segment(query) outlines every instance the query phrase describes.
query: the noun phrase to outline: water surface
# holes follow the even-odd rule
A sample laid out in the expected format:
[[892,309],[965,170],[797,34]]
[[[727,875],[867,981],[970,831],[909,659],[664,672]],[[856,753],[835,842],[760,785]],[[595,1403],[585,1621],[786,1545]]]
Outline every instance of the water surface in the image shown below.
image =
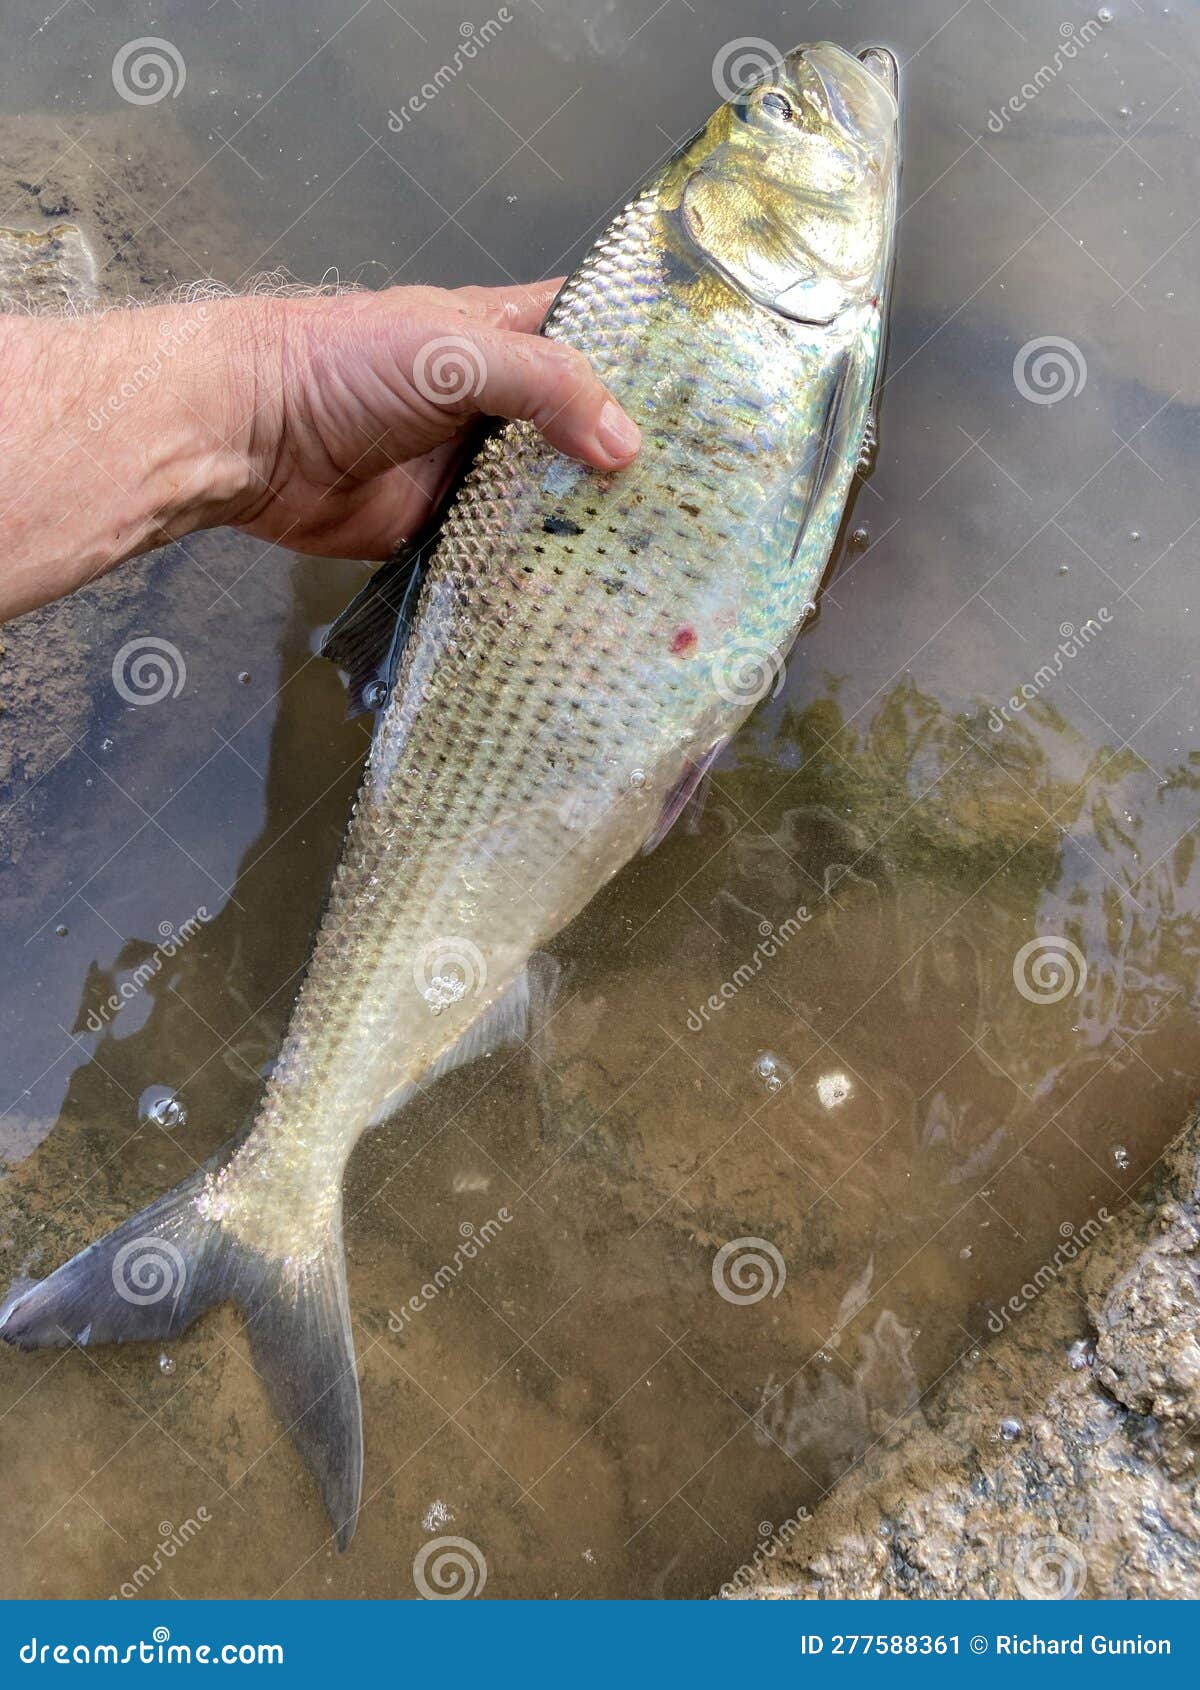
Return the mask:
[[[420,1549],[449,1534],[478,1547],[491,1596],[705,1594],[731,1574],[765,1528],[809,1505],[948,1369],[973,1356],[998,1308],[1055,1252],[1114,1212],[1175,1132],[1195,1092],[1197,738],[1190,620],[1196,529],[1196,7],[1044,10],[1025,0],[776,6],[619,0],[544,9],[528,0],[398,133],[388,122],[495,12],[325,1],[45,9],[17,0],[0,85],[0,223],[77,219],[97,246],[100,285],[118,296],[211,274],[232,285],[277,266],[308,282],[499,281],[568,268],[655,162],[709,113],[715,64],[741,39],[885,41],[904,63],[904,212],[878,463],[858,496],[819,615],[790,658],[784,681],[721,760],[704,813],[612,883],[557,944],[560,995],[528,1049],[463,1070],[362,1145],[349,1171],[346,1232],[366,1424],[366,1503],[352,1551],[336,1557],[314,1489],[265,1402],[230,1309],[168,1349],[0,1357],[5,1594],[108,1596],[133,1580],[152,1596],[411,1596]],[[0,663],[4,978],[0,1216],[4,1276],[39,1275],[182,1177],[246,1121],[282,1032],[350,807],[366,741],[313,645],[363,572],[215,534],[138,564],[7,638]],[[113,656],[145,635],[172,642],[187,671],[178,695],[139,709],[113,690]],[[144,35],[169,40],[187,70],[174,96],[136,106],[114,89],[113,55]],[[490,1242],[411,1321],[390,1319],[504,1209]],[[188,1118],[172,1131],[139,1122],[138,1100],[151,1084],[178,1089]],[[772,1283],[739,1272],[749,1247]]]

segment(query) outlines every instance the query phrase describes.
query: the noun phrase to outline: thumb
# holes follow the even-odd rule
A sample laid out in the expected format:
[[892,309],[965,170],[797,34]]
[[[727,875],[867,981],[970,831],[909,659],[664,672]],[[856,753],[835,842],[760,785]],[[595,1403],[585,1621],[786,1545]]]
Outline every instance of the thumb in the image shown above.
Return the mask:
[[460,418],[478,414],[531,421],[554,448],[601,470],[623,467],[637,454],[641,441],[640,430],[616,402],[580,351],[537,335],[473,324],[463,324],[454,334],[435,338],[419,348],[413,361],[411,381],[421,396],[433,405],[444,405]]

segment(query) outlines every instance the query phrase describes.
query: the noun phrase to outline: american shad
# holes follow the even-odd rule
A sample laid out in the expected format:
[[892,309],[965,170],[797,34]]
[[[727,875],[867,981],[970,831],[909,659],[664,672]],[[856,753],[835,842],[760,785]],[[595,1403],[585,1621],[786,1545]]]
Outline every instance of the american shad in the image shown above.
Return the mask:
[[166,1339],[227,1299],[242,1308],[254,1361],[320,1487],[342,1548],[354,1533],[361,1488],[362,1428],[342,1241],[342,1178],[357,1140],[440,1074],[495,1044],[529,1007],[528,961],[643,847],[657,841],[773,677],[814,602],[870,426],[892,261],[898,170],[896,64],[883,48],[853,55],[825,42],[797,49],[721,108],[616,217],[556,299],[542,332],[580,347],[643,429],[643,450],[629,469],[605,475],[562,458],[525,422],[497,427],[479,444],[432,537],[384,567],[331,631],[328,648],[378,719],[368,766],[304,985],[252,1129],[196,1175],[7,1304],[0,1331],[19,1347]]

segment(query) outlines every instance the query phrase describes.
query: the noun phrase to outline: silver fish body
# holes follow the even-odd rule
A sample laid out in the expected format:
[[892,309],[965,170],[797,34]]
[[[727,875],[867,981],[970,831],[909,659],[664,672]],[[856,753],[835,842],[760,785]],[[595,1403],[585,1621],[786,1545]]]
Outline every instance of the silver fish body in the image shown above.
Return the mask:
[[[183,1259],[185,1286],[164,1323],[88,1306],[76,1258],[8,1311],[3,1334],[19,1343],[48,1342],[88,1311],[90,1341],[177,1331],[208,1303],[231,1295],[247,1309],[254,1352],[317,1475],[344,1543],[357,1511],[361,1449],[340,1235],[342,1171],[358,1138],[448,1064],[520,990],[524,966],[649,839],[682,790],[769,689],[814,600],[838,530],[871,406],[884,318],[896,195],[896,105],[873,69],[825,45],[789,55],[776,77],[735,100],[619,214],[557,299],[543,331],[581,349],[643,429],[643,450],[628,470],[605,476],[558,456],[530,424],[507,424],[485,441],[444,518],[293,1019],[253,1129],[228,1158],[133,1222]],[[93,1247],[110,1263],[128,1228]]]

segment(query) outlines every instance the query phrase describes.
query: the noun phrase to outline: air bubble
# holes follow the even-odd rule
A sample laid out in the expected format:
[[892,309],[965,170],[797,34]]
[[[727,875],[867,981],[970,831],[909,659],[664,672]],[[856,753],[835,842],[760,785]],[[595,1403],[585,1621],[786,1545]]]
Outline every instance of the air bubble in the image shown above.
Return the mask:
[[64,924],[59,924],[55,929],[56,936],[63,938],[68,936],[69,928]]
[[768,1092],[773,1094],[781,1090],[783,1082],[780,1076],[778,1059],[771,1052],[763,1052],[755,1062],[755,1073],[762,1080]]
[[159,1357],[158,1362],[159,1370],[165,1375],[170,1375],[175,1371],[176,1363],[174,1359],[169,1356],[164,1352]]
[[114,747],[114,741],[110,738],[105,737],[100,743],[100,750],[106,753],[112,751]]
[[1014,1417],[1004,1417],[999,1424],[999,1434],[1001,1441],[1008,1443],[1016,1442],[1023,1434],[1024,1430],[1023,1422]]
[[252,677],[250,672],[244,670],[238,673],[237,679],[239,684],[246,685],[250,684]]
[[173,1088],[162,1085],[152,1085],[145,1090],[139,1100],[138,1109],[139,1118],[143,1124],[156,1126],[166,1131],[172,1131],[187,1125],[187,1109]]
[[851,541],[853,545],[861,549],[866,548],[870,542],[870,532],[865,526],[854,529],[851,535]]
[[1126,1170],[1131,1166],[1131,1158],[1128,1149],[1122,1145],[1114,1146],[1113,1155],[1114,1161],[1119,1169]]
[[635,769],[630,773],[629,780],[630,786],[635,789],[641,789],[646,785],[647,779],[646,772],[640,769]]
[[1090,1339],[1081,1339],[1073,1342],[1069,1347],[1067,1353],[1068,1364],[1073,1370],[1080,1371],[1092,1366],[1095,1359],[1095,1349]]

